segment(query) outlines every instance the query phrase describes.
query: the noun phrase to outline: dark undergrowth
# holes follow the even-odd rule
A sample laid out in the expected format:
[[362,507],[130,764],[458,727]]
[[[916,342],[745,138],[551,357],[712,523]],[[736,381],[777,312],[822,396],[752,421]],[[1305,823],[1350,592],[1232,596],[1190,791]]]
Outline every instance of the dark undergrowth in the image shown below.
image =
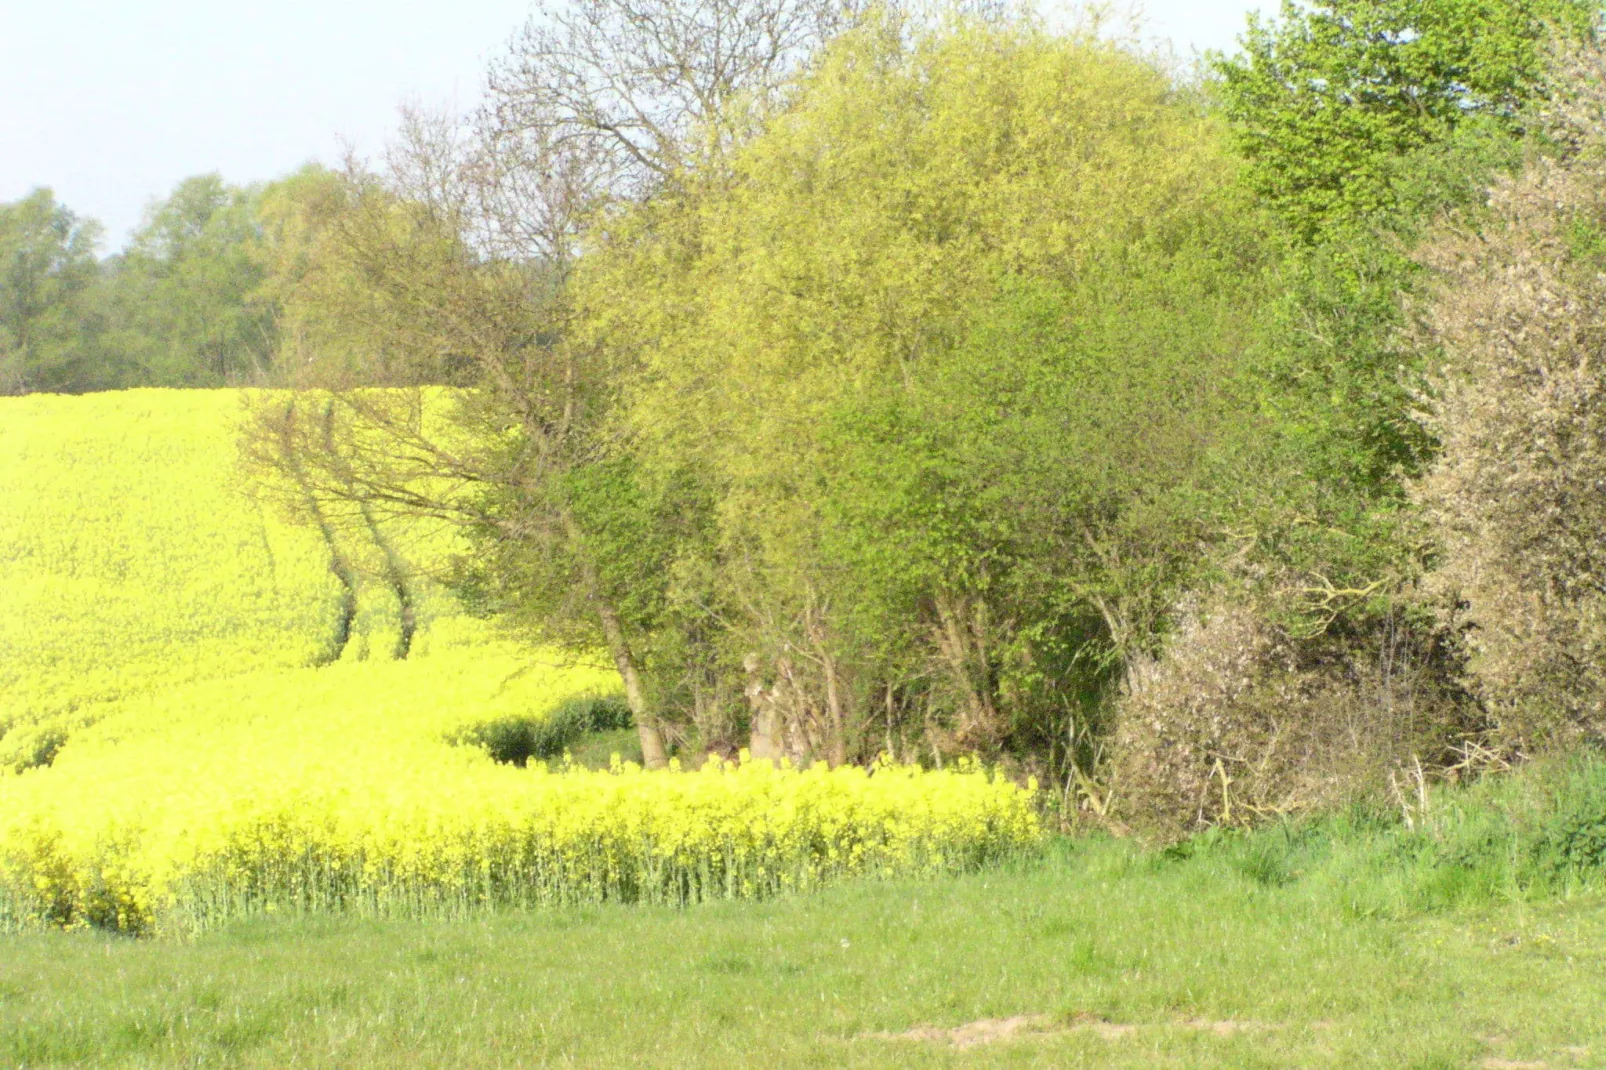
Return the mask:
[[621,696],[585,696],[567,700],[547,711],[499,718],[466,726],[448,737],[453,744],[482,747],[496,762],[524,766],[531,762],[558,759],[571,749],[591,741],[590,737],[604,735],[615,741],[634,725],[631,714]]

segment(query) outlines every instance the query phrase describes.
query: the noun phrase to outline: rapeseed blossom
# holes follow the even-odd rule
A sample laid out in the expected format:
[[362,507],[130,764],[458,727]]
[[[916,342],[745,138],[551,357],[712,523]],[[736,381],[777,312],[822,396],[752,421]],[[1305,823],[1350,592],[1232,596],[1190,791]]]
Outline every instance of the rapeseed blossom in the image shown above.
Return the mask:
[[394,659],[400,608],[361,529],[341,532],[342,551],[362,572],[355,614],[338,652],[330,649],[345,598],[322,534],[291,522],[241,489],[233,447],[243,400],[239,392],[146,390],[73,398],[42,396],[0,400],[0,928],[98,925],[135,932],[196,930],[242,914],[327,910],[415,913],[616,900],[678,903],[806,890],[851,875],[920,874],[965,868],[1031,844],[1038,833],[1029,793],[971,766],[935,773],[883,763],[872,769],[778,769],[766,763],[714,762],[690,772],[647,773],[625,762],[608,771],[496,765],[484,751],[451,743],[467,724],[543,711],[570,697],[610,692],[615,682],[601,667],[567,662],[499,638],[426,577],[453,549],[441,533],[391,528],[388,539],[416,568],[412,598],[416,629],[405,661]]
[[[872,768],[776,768],[769,762],[712,761],[697,770],[650,773],[623,761],[606,771],[497,765],[481,750],[446,743],[456,716],[415,685],[427,676],[420,665],[357,665],[256,677],[249,698],[231,681],[193,686],[88,728],[51,768],[0,778],[0,924],[108,925],[130,931],[193,930],[244,914],[336,910],[381,913],[458,912],[489,907],[616,901],[680,903],[808,890],[848,876],[924,874],[964,869],[1030,846],[1038,835],[1030,793],[971,765],[935,773],[883,762]],[[544,676],[554,696],[597,680],[596,670],[552,668]],[[228,709],[210,703],[232,696]]]

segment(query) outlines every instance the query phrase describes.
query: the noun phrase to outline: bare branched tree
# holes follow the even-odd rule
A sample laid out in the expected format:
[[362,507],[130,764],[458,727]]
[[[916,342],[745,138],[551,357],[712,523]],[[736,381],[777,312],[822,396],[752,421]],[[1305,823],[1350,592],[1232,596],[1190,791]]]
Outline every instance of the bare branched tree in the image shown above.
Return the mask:
[[639,198],[676,174],[699,167],[756,126],[782,90],[821,44],[853,22],[861,11],[853,0],[580,0],[568,5],[543,9],[527,25],[510,54],[493,68],[485,122],[501,155],[516,158],[527,149],[585,163],[589,193]]
[[[680,176],[715,166],[731,145],[754,132],[811,53],[856,17],[853,0],[582,0],[537,14],[490,73],[485,104],[468,118],[407,111],[399,138],[376,171],[351,160],[340,197],[329,198],[303,283],[287,302],[297,323],[286,378],[301,390],[320,394],[316,407],[269,399],[258,414],[248,453],[262,466],[292,480],[298,498],[328,503],[321,516],[377,523],[386,517],[426,518],[459,526],[478,546],[470,571],[496,588],[502,605],[544,639],[577,649],[606,648],[620,674],[650,768],[667,763],[664,730],[641,666],[641,572],[627,574],[575,504],[575,485],[628,470],[627,449],[611,416],[627,356],[602,340],[577,336],[565,285],[587,229],[610,204],[652,197]],[[317,423],[297,418],[297,412],[325,412]]]

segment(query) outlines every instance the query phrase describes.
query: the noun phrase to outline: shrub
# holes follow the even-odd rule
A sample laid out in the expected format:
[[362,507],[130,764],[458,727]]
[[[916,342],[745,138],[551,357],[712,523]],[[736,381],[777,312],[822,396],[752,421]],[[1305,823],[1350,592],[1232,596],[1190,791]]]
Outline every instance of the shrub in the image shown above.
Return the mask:
[[448,735],[449,743],[482,747],[496,762],[524,767],[531,760],[545,760],[559,757],[585,734],[631,728],[634,722],[623,696],[582,696],[564,701],[543,715],[511,715],[464,726]]
[[1436,298],[1427,310],[1426,327],[1444,354],[1433,383],[1431,425],[1442,441],[1442,455],[1415,492],[1443,548],[1443,562],[1431,582],[1467,606],[1472,675],[1508,745],[1531,749],[1582,737],[1606,738],[1606,471],[1606,374],[1601,361],[1606,322],[1606,55],[1593,45],[1563,54],[1547,121],[1551,151],[1492,192],[1485,225],[1445,230],[1422,256],[1441,275]]
[[1438,757],[1471,728],[1453,683],[1455,652],[1420,615],[1397,608],[1338,624],[1315,636],[1297,636],[1282,626],[1267,599],[1247,592],[1218,591],[1205,603],[1184,608],[1177,631],[1161,655],[1132,663],[1117,707],[1111,761],[1118,813],[1154,839],[1171,840],[1216,825],[1241,825],[1339,803],[1382,787],[1392,766],[1413,756]]

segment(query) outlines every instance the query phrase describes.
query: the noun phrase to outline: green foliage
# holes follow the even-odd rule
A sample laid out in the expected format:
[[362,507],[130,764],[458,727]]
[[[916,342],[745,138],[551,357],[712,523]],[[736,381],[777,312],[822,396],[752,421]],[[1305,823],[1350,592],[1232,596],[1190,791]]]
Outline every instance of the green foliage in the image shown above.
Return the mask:
[[[1493,178],[1520,165],[1532,101],[1545,90],[1547,32],[1572,38],[1590,31],[1593,6],[1569,1],[1417,4],[1378,0],[1342,0],[1305,6],[1285,3],[1280,19],[1270,23],[1252,15],[1241,56],[1216,61],[1222,109],[1235,126],[1249,186],[1284,219],[1295,241],[1282,267],[1282,296],[1261,319],[1256,364],[1267,435],[1244,443],[1239,458],[1259,474],[1244,520],[1272,573],[1302,585],[1390,593],[1421,573],[1424,544],[1406,504],[1405,482],[1425,470],[1437,445],[1416,411],[1430,350],[1409,328],[1405,307],[1421,290],[1422,272],[1407,254],[1428,226],[1447,212],[1475,210]],[[1326,609],[1293,604],[1287,610],[1309,628],[1323,620]]]
[[309,344],[327,349],[326,362],[341,360],[337,338],[319,335],[305,307],[314,286],[333,294],[337,275],[326,268],[328,233],[344,208],[340,183],[332,173],[313,166],[265,187],[231,187],[215,174],[188,178],[153,206],[125,249],[102,262],[95,258],[100,225],[74,215],[45,189],[0,208],[0,260],[6,271],[0,291],[0,394],[42,391],[72,393],[143,386],[192,387],[269,384],[285,378],[280,349],[295,350],[289,362],[306,359]]
[[[1463,275],[1452,296],[1465,309],[1487,296],[1539,292],[1543,287],[1512,286],[1509,272],[1482,290],[1466,277],[1499,213],[1485,205],[1488,186],[1520,166],[1536,113],[1591,80],[1556,70],[1513,85],[1498,107],[1466,102],[1442,127],[1411,127],[1430,113],[1405,113],[1361,93],[1350,116],[1285,86],[1258,103],[1270,110],[1250,115],[1247,81],[1255,63],[1326,64],[1314,93],[1391,70],[1375,50],[1402,50],[1398,78],[1405,78],[1428,32],[1350,40],[1346,35],[1383,8],[1332,5],[1286,12],[1278,36],[1255,23],[1249,58],[1227,66],[1224,100],[1247,138],[1262,124],[1333,140],[1324,155],[1305,145],[1286,160],[1251,147],[1247,180],[1283,215],[1291,239],[1278,267],[1280,295],[1263,308],[1244,385],[1258,397],[1259,422],[1237,426],[1220,458],[1238,477],[1220,590],[1174,618],[1172,639],[1159,663],[1135,665],[1122,700],[1111,768],[1129,820],[1151,830],[1250,820],[1294,808],[1330,806],[1347,795],[1379,787],[1388,767],[1409,759],[1447,760],[1456,741],[1489,727],[1488,712],[1467,688],[1466,659],[1496,633],[1469,633],[1453,609],[1458,595],[1440,583],[1437,607],[1423,598],[1423,575],[1446,557],[1487,578],[1497,573],[1430,528],[1408,490],[1433,464],[1442,439],[1454,452],[1473,426],[1467,419],[1426,424],[1421,413],[1440,339],[1416,329],[1410,312],[1428,307],[1428,278],[1409,250],[1452,212],[1467,243],[1445,258]],[[1317,185],[1275,185],[1306,167],[1330,168],[1334,187],[1374,198],[1366,203],[1324,202]],[[1476,477],[1459,482],[1528,517],[1546,513],[1515,502],[1511,480]],[[1430,15],[1489,19],[1487,40],[1498,41],[1512,9],[1465,10],[1446,4]],[[1464,318],[1466,336],[1490,339],[1486,302]],[[1509,403],[1486,413],[1488,428],[1512,430],[1518,410]],[[1496,720],[1533,721],[1538,705],[1515,701]],[[1593,646],[1557,637],[1570,659]],[[1492,533],[1491,523],[1457,520],[1468,531]],[[1530,652],[1539,646],[1530,628],[1515,645]],[[1537,28],[1525,47],[1537,58],[1543,49]],[[1492,598],[1509,613],[1521,600]],[[1379,131],[1403,123],[1392,142]]]
[[525,766],[532,760],[548,760],[560,757],[586,735],[633,728],[634,723],[627,704],[620,696],[571,698],[542,714],[504,717],[496,720],[473,723],[456,730],[448,737],[451,743],[480,747],[499,763]]
[[79,218],[56,200],[49,189],[37,189],[21,201],[0,205],[0,395],[39,391],[62,391],[114,385],[114,374],[101,361],[98,337],[99,319],[92,292],[100,270],[94,253],[101,229],[94,221]]
[[1385,220],[1402,207],[1401,183],[1413,182],[1412,164],[1422,150],[1444,143],[1467,121],[1484,121],[1508,135],[1520,129],[1522,106],[1543,83],[1546,35],[1554,30],[1569,38],[1591,32],[1597,6],[1588,0],[1325,0],[1307,5],[1285,0],[1278,20],[1251,15],[1241,55],[1215,60],[1224,108],[1236,127],[1254,189],[1285,216],[1301,239],[1314,240],[1332,229]]
[[[579,270],[596,333],[639,344],[644,363],[629,417],[648,471],[689,473],[712,502],[713,536],[695,552],[716,593],[710,605],[736,652],[755,651],[760,669],[843,746],[872,747],[860,726],[890,687],[909,721],[916,705],[931,702],[958,746],[995,746],[1013,730],[999,709],[1006,694],[1027,732],[1057,733],[1060,719],[1106,685],[1116,652],[1147,641],[1163,606],[1193,565],[1211,513],[1208,457],[1230,421],[1256,418],[1235,384],[1267,270],[1264,226],[1237,188],[1219,124],[1174,94],[1159,71],[1094,39],[1056,38],[1029,23],[959,21],[936,30],[872,26],[839,39],[801,86],[789,110],[733,158],[729,175],[709,173],[610,226],[611,245]],[[851,726],[831,728],[845,706]]]
[[216,174],[185,179],[165,201],[155,204],[123,254],[113,262],[107,282],[114,326],[107,342],[126,366],[130,384],[164,386],[218,386],[262,383],[270,371],[276,348],[274,313],[255,296],[264,279],[257,212],[258,190],[227,186]]
[[500,273],[488,267],[477,279],[461,277],[476,261],[450,215],[398,194],[368,172],[342,173],[311,165],[261,189],[255,207],[261,238],[256,252],[263,278],[254,300],[274,310],[276,375],[287,384],[328,389],[370,386],[409,386],[472,381],[473,345],[454,332],[453,315],[461,313],[476,284],[486,289],[505,282],[505,293],[529,304],[526,310],[501,309],[523,327],[547,305],[539,265],[503,265]]
[[1407,486],[1431,464],[1439,443],[1419,412],[1434,343],[1414,329],[1408,311],[1425,297],[1424,274],[1409,252],[1447,213],[1478,219],[1490,184],[1521,166],[1535,108],[1555,87],[1546,67],[1547,33],[1554,28],[1565,39],[1587,33],[1590,6],[1501,3],[1491,5],[1356,3],[1287,6],[1276,24],[1252,18],[1243,56],[1218,62],[1220,98],[1247,159],[1246,182],[1284,219],[1291,241],[1279,269],[1281,295],[1259,319],[1253,373],[1264,418],[1256,433],[1236,441],[1232,461],[1251,474],[1234,523],[1265,582],[1280,622],[1296,633],[1320,634],[1337,621],[1359,635],[1374,629],[1428,566],[1436,549],[1408,500]]
[[1536,816],[1530,819],[1518,840],[1518,851],[1533,881],[1553,888],[1594,882],[1606,865],[1606,777],[1599,765],[1579,762],[1549,784]]

